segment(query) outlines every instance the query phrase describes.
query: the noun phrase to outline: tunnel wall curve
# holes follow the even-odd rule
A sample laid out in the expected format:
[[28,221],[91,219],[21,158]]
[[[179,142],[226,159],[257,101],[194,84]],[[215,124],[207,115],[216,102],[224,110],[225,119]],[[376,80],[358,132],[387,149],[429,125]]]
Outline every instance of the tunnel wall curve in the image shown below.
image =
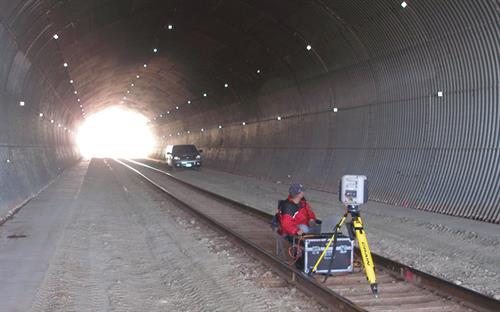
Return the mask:
[[375,2],[353,1],[352,6],[331,4],[329,9],[334,10],[340,31],[327,54],[321,54],[324,69],[313,73],[305,66],[294,66],[294,77],[286,76],[269,78],[257,90],[221,107],[172,122],[158,128],[159,137],[165,137],[157,156],[167,143],[194,143],[204,150],[205,165],[211,168],[278,181],[300,180],[310,187],[335,193],[341,176],[345,174],[366,174],[370,181],[370,198],[375,201],[496,223],[500,222],[500,124],[499,85],[500,17],[498,1],[464,1],[449,2],[429,1],[412,2],[410,11],[381,10]]
[[0,170],[0,224],[27,200],[35,195],[65,168],[75,162],[79,157],[75,148],[73,136],[68,130],[73,129],[74,119],[69,109],[65,106],[66,98],[63,92],[58,89],[58,83],[63,79],[67,81],[63,69],[55,70],[64,63],[57,56],[57,47],[51,42],[51,35],[45,26],[46,20],[34,21],[23,15],[30,8],[17,1],[5,1],[0,4]]

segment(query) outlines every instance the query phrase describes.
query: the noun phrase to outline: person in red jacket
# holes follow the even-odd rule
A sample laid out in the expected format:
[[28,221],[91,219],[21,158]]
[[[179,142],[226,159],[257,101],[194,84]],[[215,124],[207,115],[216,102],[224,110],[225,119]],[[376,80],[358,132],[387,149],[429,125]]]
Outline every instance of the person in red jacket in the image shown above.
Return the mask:
[[300,183],[292,183],[289,188],[289,195],[287,200],[281,201],[279,209],[280,221],[280,235],[301,235],[310,232],[310,225],[316,224],[316,217],[309,204],[304,197],[305,187]]

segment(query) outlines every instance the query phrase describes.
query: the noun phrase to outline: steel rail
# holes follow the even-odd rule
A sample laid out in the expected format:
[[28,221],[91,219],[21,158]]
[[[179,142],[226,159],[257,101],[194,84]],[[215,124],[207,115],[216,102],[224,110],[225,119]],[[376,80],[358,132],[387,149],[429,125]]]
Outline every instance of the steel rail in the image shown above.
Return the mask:
[[[292,284],[308,295],[315,298],[321,304],[332,311],[353,312],[366,312],[368,311],[358,306],[346,298],[336,293],[312,279],[295,268],[283,263],[282,260],[253,243],[247,240],[239,234],[225,226],[216,220],[202,213],[198,210],[180,199],[174,194],[157,183],[138,170],[120,160],[116,159],[114,160],[129,169],[156,188],[170,197],[176,204],[185,208],[214,227],[218,230],[232,237],[237,243],[250,250],[254,251],[252,255],[273,269],[273,271],[283,278],[289,283]],[[134,163],[141,164],[134,161]]]
[[[257,251],[258,258],[273,268],[276,272],[290,283],[294,283],[304,292],[314,297],[322,304],[337,311],[367,311],[313,279],[296,269],[283,262],[280,258],[271,254],[225,226],[216,220],[204,214],[187,204],[136,169],[120,160],[115,160],[139,175],[184,206],[225,233],[235,238],[241,244],[250,249]],[[417,286],[431,290],[445,298],[451,298],[467,307],[481,312],[500,311],[500,301],[480,293],[455,284],[379,255],[372,253],[375,263],[402,279]],[[191,184],[176,177],[169,173],[149,165],[133,160],[126,160],[132,163],[163,174],[178,183],[223,203],[228,204],[237,209],[253,215],[264,220],[270,220],[272,216],[266,212]],[[356,252],[359,257],[359,251],[356,247]],[[324,296],[332,297],[327,300]]]

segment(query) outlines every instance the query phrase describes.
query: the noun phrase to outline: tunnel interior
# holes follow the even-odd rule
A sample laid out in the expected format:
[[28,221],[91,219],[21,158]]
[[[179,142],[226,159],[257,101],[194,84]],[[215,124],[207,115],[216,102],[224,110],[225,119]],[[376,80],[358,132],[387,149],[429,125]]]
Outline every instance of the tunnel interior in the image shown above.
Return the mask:
[[144,114],[156,136],[157,146],[155,156],[161,158],[166,144],[192,143],[203,149],[204,165],[214,169],[276,181],[301,181],[315,189],[336,193],[340,176],[350,173],[368,175],[370,182],[370,200],[496,223],[500,222],[500,114],[499,95],[500,7],[496,0],[419,1],[257,0],[164,1],[104,0],[75,1],[65,0],[13,0],[0,2],[0,217],[7,215],[41,190],[63,170],[78,161],[80,154],[76,145],[76,134],[86,117],[111,106],[117,106]]

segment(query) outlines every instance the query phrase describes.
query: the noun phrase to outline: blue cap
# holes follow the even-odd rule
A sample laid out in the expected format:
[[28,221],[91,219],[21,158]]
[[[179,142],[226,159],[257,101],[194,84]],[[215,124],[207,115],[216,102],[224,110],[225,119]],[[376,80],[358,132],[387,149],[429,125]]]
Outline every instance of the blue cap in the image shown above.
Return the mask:
[[289,190],[289,194],[293,197],[294,197],[301,192],[303,192],[306,190],[302,183],[294,182],[290,184]]

